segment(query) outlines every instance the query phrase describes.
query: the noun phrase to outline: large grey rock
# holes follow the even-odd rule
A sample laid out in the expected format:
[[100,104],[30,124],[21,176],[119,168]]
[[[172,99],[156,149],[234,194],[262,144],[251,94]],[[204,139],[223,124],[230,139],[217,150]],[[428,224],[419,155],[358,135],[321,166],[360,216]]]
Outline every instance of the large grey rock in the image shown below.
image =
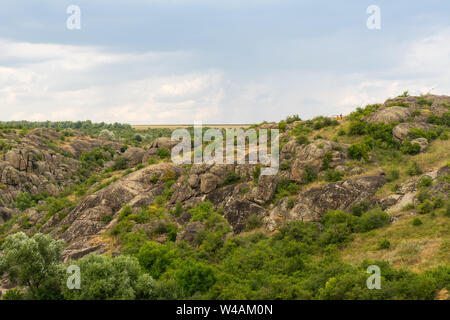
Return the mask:
[[228,221],[232,227],[235,234],[240,233],[244,231],[247,225],[247,219],[251,216],[256,216],[262,219],[265,213],[265,209],[262,207],[250,201],[246,200],[236,200],[227,204],[224,208],[224,216]]
[[145,151],[144,149],[136,147],[129,147],[122,155],[125,159],[127,163],[127,165],[132,167],[142,163],[144,157]]
[[412,115],[412,111],[408,108],[399,106],[394,106],[390,107],[386,107],[378,110],[372,113],[363,119],[364,121],[376,123],[382,123],[380,122],[388,123],[401,122],[406,120]]
[[431,130],[435,127],[434,126],[428,123],[422,122],[404,122],[406,123],[401,123],[394,127],[393,130],[393,136],[398,139],[402,141],[406,139],[411,138],[409,131],[414,128],[417,128],[425,130]]
[[323,214],[330,210],[346,210],[351,206],[364,200],[370,200],[377,190],[386,183],[387,179],[383,176],[366,176],[346,180],[308,189],[300,193],[297,197],[297,203],[292,210],[291,214],[299,219],[303,221],[319,221]]

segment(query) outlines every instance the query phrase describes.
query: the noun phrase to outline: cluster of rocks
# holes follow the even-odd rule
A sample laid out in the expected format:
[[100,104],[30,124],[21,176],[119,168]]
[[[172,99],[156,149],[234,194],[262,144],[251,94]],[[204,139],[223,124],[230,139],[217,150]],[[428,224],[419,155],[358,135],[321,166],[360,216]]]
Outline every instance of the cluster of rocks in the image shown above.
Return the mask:
[[[412,144],[416,143],[420,145],[420,151],[424,151],[428,146],[428,141],[424,138],[420,138],[414,139],[409,130],[416,128],[428,131],[435,129],[435,126],[426,122],[430,115],[440,116],[449,111],[447,106],[450,105],[450,96],[426,95],[421,97],[414,97],[412,96],[389,99],[376,111],[363,118],[362,121],[377,123],[399,123],[393,129],[393,136],[401,142],[407,139],[411,140]],[[425,105],[419,102],[427,100],[432,105]]]

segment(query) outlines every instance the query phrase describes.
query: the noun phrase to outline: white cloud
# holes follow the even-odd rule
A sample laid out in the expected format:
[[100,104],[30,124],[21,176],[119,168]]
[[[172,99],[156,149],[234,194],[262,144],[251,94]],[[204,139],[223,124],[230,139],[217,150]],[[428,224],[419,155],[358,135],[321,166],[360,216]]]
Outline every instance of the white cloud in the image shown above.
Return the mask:
[[412,94],[431,93],[450,94],[450,28],[444,28],[435,34],[412,42],[404,47],[405,51],[394,68],[383,68],[355,73],[339,73],[332,71],[318,72],[314,70],[274,70],[262,75],[245,74],[245,79],[240,72],[226,72],[218,68],[212,69],[188,68],[195,53],[181,52],[110,53],[106,48],[88,46],[71,46],[55,44],[38,44],[0,40],[0,107],[2,120],[86,120],[113,122],[148,123],[191,123],[195,121],[222,123],[258,122],[264,120],[278,120],[297,112],[302,118],[351,112],[355,107],[382,101],[408,90]]

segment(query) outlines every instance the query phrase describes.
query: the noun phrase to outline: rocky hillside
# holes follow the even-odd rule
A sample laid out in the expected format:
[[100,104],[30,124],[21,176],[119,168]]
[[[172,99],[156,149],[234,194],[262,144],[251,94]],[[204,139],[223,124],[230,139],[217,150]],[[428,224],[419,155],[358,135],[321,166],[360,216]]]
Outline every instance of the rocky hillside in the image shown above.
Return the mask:
[[[333,298],[333,292],[326,292],[325,283],[335,275],[331,273],[322,285],[322,289],[299,284],[301,290],[284,295],[275,292],[274,283],[243,289],[243,280],[232,280],[226,262],[233,246],[246,250],[242,240],[258,243],[257,237],[278,240],[296,223],[298,228],[317,228],[309,243],[310,249],[297,247],[289,257],[305,256],[302,266],[331,254],[356,267],[367,259],[377,259],[421,274],[435,268],[448,267],[444,273],[448,276],[450,259],[450,201],[450,144],[448,139],[450,124],[450,97],[428,95],[417,97],[403,96],[358,109],[340,121],[322,116],[304,121],[294,116],[278,123],[263,123],[252,128],[280,129],[280,168],[275,176],[261,176],[261,165],[240,164],[232,165],[175,165],[170,162],[170,149],[175,145],[166,137],[132,146],[108,136],[92,137],[74,129],[62,130],[39,128],[30,130],[13,128],[0,129],[0,244],[10,235],[21,231],[30,236],[41,232],[66,242],[61,260],[68,262],[93,254],[117,257],[125,254],[140,257],[149,242],[178,251],[179,255],[216,268],[215,285],[183,295],[201,294],[207,298]],[[168,283],[173,280],[171,271],[182,267],[175,265],[158,274],[150,272],[154,279],[161,277]],[[448,281],[447,285],[436,285],[428,298],[447,297]],[[405,250],[411,245],[418,259],[405,263]],[[299,277],[303,267],[298,266],[289,271],[277,270],[282,274]],[[273,259],[254,256],[256,261],[248,262],[251,274],[258,269],[258,259]],[[15,287],[4,274],[3,288]],[[223,286],[235,286],[236,291],[224,293]],[[142,267],[153,270],[140,259]],[[399,293],[396,297],[413,298]]]

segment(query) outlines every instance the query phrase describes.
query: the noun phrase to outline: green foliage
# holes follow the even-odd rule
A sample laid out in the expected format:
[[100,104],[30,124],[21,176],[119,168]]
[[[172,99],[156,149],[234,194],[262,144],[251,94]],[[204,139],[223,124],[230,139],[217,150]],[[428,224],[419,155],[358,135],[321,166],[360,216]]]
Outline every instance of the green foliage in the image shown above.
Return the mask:
[[434,124],[439,125],[450,127],[450,112],[446,112],[441,116],[440,117],[433,114],[430,114],[430,115],[427,120],[427,122]]
[[431,106],[433,102],[424,98],[420,97],[422,98],[419,98],[417,102],[418,102],[419,105],[424,106]]
[[307,166],[306,166],[302,175],[302,179],[305,184],[307,184],[317,180],[317,174],[311,167]]
[[425,200],[424,202],[419,204],[418,207],[419,213],[423,214],[428,213],[432,211],[434,207],[432,202],[429,200]]
[[341,180],[343,176],[343,175],[340,171],[329,169],[328,169],[325,174],[325,180],[329,182],[336,182]]
[[64,242],[60,240],[53,240],[50,236],[37,233],[31,237],[19,232],[6,237],[2,247],[2,253],[0,256],[0,276],[7,272],[8,279],[12,282],[27,287],[26,295],[33,299],[56,299],[60,297],[60,281],[62,277],[62,269],[60,265],[61,256],[64,246]]
[[360,217],[360,216],[370,208],[370,202],[368,201],[362,201],[362,202],[355,204],[350,207],[350,213],[354,216]]
[[408,108],[411,107],[406,102],[400,101],[396,101],[398,102],[393,102],[386,105],[386,107],[390,107],[397,106]]
[[122,209],[119,214],[118,220],[119,222],[122,221],[128,216],[132,214],[132,210],[130,206],[128,205],[124,205]]
[[212,268],[203,264],[191,260],[187,260],[176,272],[176,277],[177,283],[181,291],[184,296],[192,296],[193,294],[198,292],[203,293],[212,287],[216,281],[216,277]]
[[390,221],[388,214],[378,209],[374,209],[362,214],[358,220],[355,226],[355,230],[359,232],[367,232],[371,230],[376,229],[388,225]]
[[376,111],[382,105],[378,104],[371,104],[373,105],[368,105],[364,108],[359,107],[353,112],[348,116],[349,119],[355,121],[355,120],[359,120],[364,117]]
[[284,132],[286,130],[287,126],[287,125],[286,121],[282,120],[278,123],[278,129],[282,132]]
[[236,173],[233,171],[229,171],[231,172],[228,172],[225,178],[223,185],[229,185],[237,183],[241,181],[242,180],[241,176],[240,176]]
[[211,202],[207,201],[201,203],[195,207],[189,210],[189,211],[192,215],[191,217],[191,221],[203,221],[207,219],[214,211],[214,207]]
[[389,249],[391,245],[389,240],[385,239],[383,239],[379,244],[378,249],[381,250],[385,249]]
[[419,144],[417,143],[411,143],[409,139],[406,139],[403,143],[400,149],[404,154],[414,155],[420,153],[420,151],[421,149]]
[[429,141],[430,141],[438,137],[437,133],[435,131],[431,130],[424,130],[420,128],[412,128],[411,130],[410,128],[409,134],[414,138],[425,138]]
[[252,176],[254,180],[254,181],[258,181],[259,177],[261,173],[261,168],[260,166],[256,166],[254,170],[252,172]]
[[413,219],[412,224],[414,226],[419,226],[423,224],[423,223],[420,218],[417,218],[417,217]]
[[112,167],[112,170],[116,171],[117,170],[121,170],[126,169],[127,165],[125,157],[119,156],[114,160],[114,163]]
[[283,161],[280,165],[279,169],[283,171],[288,170],[290,170],[291,165],[289,161]]
[[170,150],[166,148],[158,148],[157,155],[162,159],[170,158],[171,154]]
[[172,249],[169,245],[161,245],[154,242],[146,242],[141,248],[137,256],[139,263],[153,278],[158,279],[168,268],[172,266],[176,263],[177,255],[176,251]]
[[297,194],[299,190],[299,186],[294,182],[288,179],[285,179],[285,178],[280,180],[277,186],[276,193],[279,199],[283,197],[295,194]]
[[33,198],[30,193],[26,192],[22,193],[20,193],[16,196],[17,208],[22,211],[35,206],[36,204]]
[[438,137],[442,140],[448,140],[449,138],[449,134],[446,132],[442,132],[440,136]]
[[332,152],[330,151],[328,151],[325,155],[323,159],[322,158],[322,163],[321,170],[325,170],[329,169],[329,165],[332,160]]
[[311,133],[312,131],[312,129],[306,126],[302,123],[298,123],[290,132],[290,134],[297,137],[301,136],[305,136]]
[[292,123],[296,121],[301,121],[301,119],[298,114],[294,114],[296,115],[288,116],[286,119],[286,123],[288,124]]
[[450,203],[448,203],[445,211],[444,214],[445,217],[450,217]]
[[95,255],[89,255],[76,261],[76,265],[80,268],[81,272],[82,286],[80,290],[70,290],[65,287],[64,294],[65,299],[84,300],[127,300],[152,299],[156,298],[155,289],[156,283],[149,275],[142,272],[141,268],[136,258],[128,256],[120,256],[113,258],[107,256]]
[[425,176],[421,178],[418,184],[418,187],[426,187],[431,186],[431,185],[433,181],[433,179],[431,177]]
[[11,289],[7,291],[6,292],[1,298],[2,298],[2,300],[24,300],[26,299],[26,295],[21,291],[18,289]]
[[306,145],[310,143],[307,137],[303,135],[300,135],[296,137],[296,143],[301,144],[299,145],[304,145],[304,144]]
[[410,176],[413,176],[422,174],[423,172],[419,165],[418,166],[417,162],[413,161],[411,165],[408,167],[407,172]]
[[351,159],[361,160],[362,158],[367,160],[368,158],[368,149],[366,145],[364,144],[358,143],[350,146],[347,150],[348,153]]

